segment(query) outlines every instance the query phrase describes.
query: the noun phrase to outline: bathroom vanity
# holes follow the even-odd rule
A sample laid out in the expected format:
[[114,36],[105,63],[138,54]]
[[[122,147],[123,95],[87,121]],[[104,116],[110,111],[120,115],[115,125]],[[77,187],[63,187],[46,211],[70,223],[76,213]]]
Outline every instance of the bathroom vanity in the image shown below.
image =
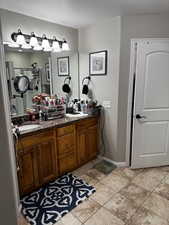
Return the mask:
[[[8,86],[9,98],[12,119],[16,118],[18,122],[13,124],[20,124],[24,122],[20,128],[21,134],[16,145],[16,156],[20,196],[28,194],[51,181],[55,180],[56,178],[81,166],[87,162],[95,158],[98,152],[98,126],[99,116],[78,116],[68,117],[68,115],[61,119],[47,120],[51,118],[50,113],[54,116],[54,107],[59,106],[58,115],[63,117],[66,113],[65,107],[62,107],[62,114],[61,111],[61,106],[66,106],[70,108],[68,103],[74,102],[80,98],[79,59],[78,52],[73,50],[60,52],[36,52],[31,49],[19,51],[19,48],[12,49],[8,46],[5,46],[6,78]],[[61,74],[59,70],[60,66],[59,62],[63,64],[63,60],[66,60],[68,73]],[[71,93],[65,93],[62,87],[68,83]],[[85,115],[86,110],[81,110]],[[34,121],[39,117],[40,121]],[[76,113],[75,107],[72,107]],[[89,114],[93,113],[90,110]],[[25,116],[28,117],[25,121]],[[85,105],[83,102],[83,109]]]
[[19,180],[20,195],[22,196],[42,186],[58,177],[67,172],[70,172],[96,157],[98,152],[98,130],[99,116],[87,116],[82,118],[67,118],[59,119],[51,121],[46,121],[40,122],[39,128],[34,131],[27,131],[20,136],[17,146],[18,176]]

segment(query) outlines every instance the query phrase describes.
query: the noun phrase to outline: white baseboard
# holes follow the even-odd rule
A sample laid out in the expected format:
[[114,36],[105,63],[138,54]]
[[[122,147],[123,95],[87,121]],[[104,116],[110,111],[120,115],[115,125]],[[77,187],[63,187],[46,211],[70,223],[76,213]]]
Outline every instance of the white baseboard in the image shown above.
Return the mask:
[[22,207],[21,202],[18,207],[18,212],[21,213],[21,211]]
[[127,163],[125,162],[117,162],[110,159],[106,157],[100,156],[98,156],[98,158],[103,159],[115,165],[119,168],[128,167]]

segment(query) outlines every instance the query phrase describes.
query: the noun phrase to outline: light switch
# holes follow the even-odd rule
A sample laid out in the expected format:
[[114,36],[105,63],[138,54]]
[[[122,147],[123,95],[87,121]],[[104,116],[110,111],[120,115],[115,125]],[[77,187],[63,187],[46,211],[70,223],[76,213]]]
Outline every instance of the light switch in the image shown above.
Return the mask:
[[103,107],[106,108],[111,108],[111,101],[103,101]]

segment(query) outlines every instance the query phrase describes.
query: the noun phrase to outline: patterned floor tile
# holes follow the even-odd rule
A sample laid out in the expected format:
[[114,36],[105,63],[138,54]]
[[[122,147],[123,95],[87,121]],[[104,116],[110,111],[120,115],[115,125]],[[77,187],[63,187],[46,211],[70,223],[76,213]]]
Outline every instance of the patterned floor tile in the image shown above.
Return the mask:
[[101,205],[94,201],[90,199],[89,199],[85,201],[79,205],[74,209],[72,210],[72,214],[77,218],[83,223],[87,221],[86,220],[94,214],[95,214],[97,210],[101,207]]
[[[82,203],[56,223],[55,225],[83,225],[81,224],[90,225],[169,225],[169,208],[169,166],[156,168],[133,170],[126,168],[117,168],[110,175],[105,175],[93,169],[93,165],[99,161],[98,159],[89,163],[88,163],[77,170],[73,171],[73,174],[80,177],[88,183],[96,188],[96,192],[88,199]],[[19,218],[19,225],[30,225],[21,215]]]
[[104,208],[102,206],[102,208],[98,210],[96,214],[89,219],[85,224],[86,225],[125,225],[125,223],[114,215]]
[[86,174],[90,177],[99,181],[106,177],[106,175],[93,168],[91,169],[89,169]]
[[143,169],[136,169],[134,170],[133,168],[133,170],[129,168],[119,168],[115,169],[112,173],[114,173],[122,176],[130,180],[131,180],[135,177],[142,172],[143,172]]
[[128,199],[124,196],[120,195],[122,194],[117,193],[113,198],[104,205],[104,207],[110,211],[120,219],[124,221],[125,223],[128,222],[131,217],[132,216],[133,216],[137,209],[137,206],[134,201]]
[[161,170],[169,173],[169,166],[163,166],[158,168],[161,169]]
[[149,169],[143,170],[145,171],[135,177],[132,181],[132,183],[133,183],[147,190],[152,191],[158,186],[167,174],[165,171],[161,171],[160,169],[152,168],[154,169]]
[[137,205],[138,206],[139,206],[147,199],[151,192],[148,191],[134,184],[130,183],[128,186],[123,188],[120,192],[120,193],[129,199],[133,200]]
[[102,183],[104,185],[105,185],[111,188],[114,192],[118,192],[119,191],[123,188],[129,184],[129,180],[121,176],[115,174],[111,174],[109,175],[99,182]]
[[87,183],[93,186],[95,186],[99,181],[97,179],[93,179],[93,178],[85,174],[83,175],[78,177],[82,179]]
[[72,172],[72,174],[76,175],[77,176],[81,176],[85,174],[86,174],[87,171],[93,167],[93,163],[91,162],[88,163],[77,169]]
[[168,222],[159,217],[155,214],[146,209],[140,208],[131,219],[126,225],[168,225]]
[[73,213],[69,213],[67,214],[60,220],[56,223],[53,225],[81,225],[82,223],[75,218],[72,214]]
[[147,209],[148,210],[150,210],[157,215],[164,219],[169,221],[169,201],[166,199],[162,197],[157,194],[153,193],[154,194],[151,194],[149,198],[144,202],[143,207]]
[[98,202],[99,204],[104,205],[115,193],[112,189],[100,183],[98,183],[95,185],[96,191],[91,197],[91,199],[92,199]]
[[169,200],[169,184],[167,184],[164,180],[154,191],[154,193],[156,193],[165,198],[168,200]]
[[167,175],[164,179],[163,181],[167,184],[169,185],[169,175]]

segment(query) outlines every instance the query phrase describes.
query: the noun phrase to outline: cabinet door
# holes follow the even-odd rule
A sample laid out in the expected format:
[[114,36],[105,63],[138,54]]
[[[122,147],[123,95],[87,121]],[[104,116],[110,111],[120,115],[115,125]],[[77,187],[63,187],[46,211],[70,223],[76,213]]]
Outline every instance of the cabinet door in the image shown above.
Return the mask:
[[21,195],[28,193],[33,190],[37,187],[39,186],[38,167],[37,159],[38,151],[38,146],[33,146],[23,150],[21,154],[19,154],[19,161],[20,169],[18,173],[19,178],[20,190]]
[[88,128],[87,137],[87,146],[88,156],[89,160],[95,158],[97,154],[98,150],[98,127],[99,126],[96,125],[92,126]]
[[87,145],[87,130],[85,129],[78,129],[77,134],[77,145],[78,161],[79,165],[81,165],[87,162],[88,160]]
[[56,177],[56,163],[55,146],[55,140],[54,138],[50,138],[46,140],[43,140],[41,144],[39,144],[39,148],[38,163],[39,170],[40,184],[42,184],[46,183],[50,181]]
[[59,167],[60,175],[65,174],[67,172],[69,172],[76,169],[77,167],[77,160],[75,151],[70,152],[72,153],[68,153],[64,155],[59,158]]

